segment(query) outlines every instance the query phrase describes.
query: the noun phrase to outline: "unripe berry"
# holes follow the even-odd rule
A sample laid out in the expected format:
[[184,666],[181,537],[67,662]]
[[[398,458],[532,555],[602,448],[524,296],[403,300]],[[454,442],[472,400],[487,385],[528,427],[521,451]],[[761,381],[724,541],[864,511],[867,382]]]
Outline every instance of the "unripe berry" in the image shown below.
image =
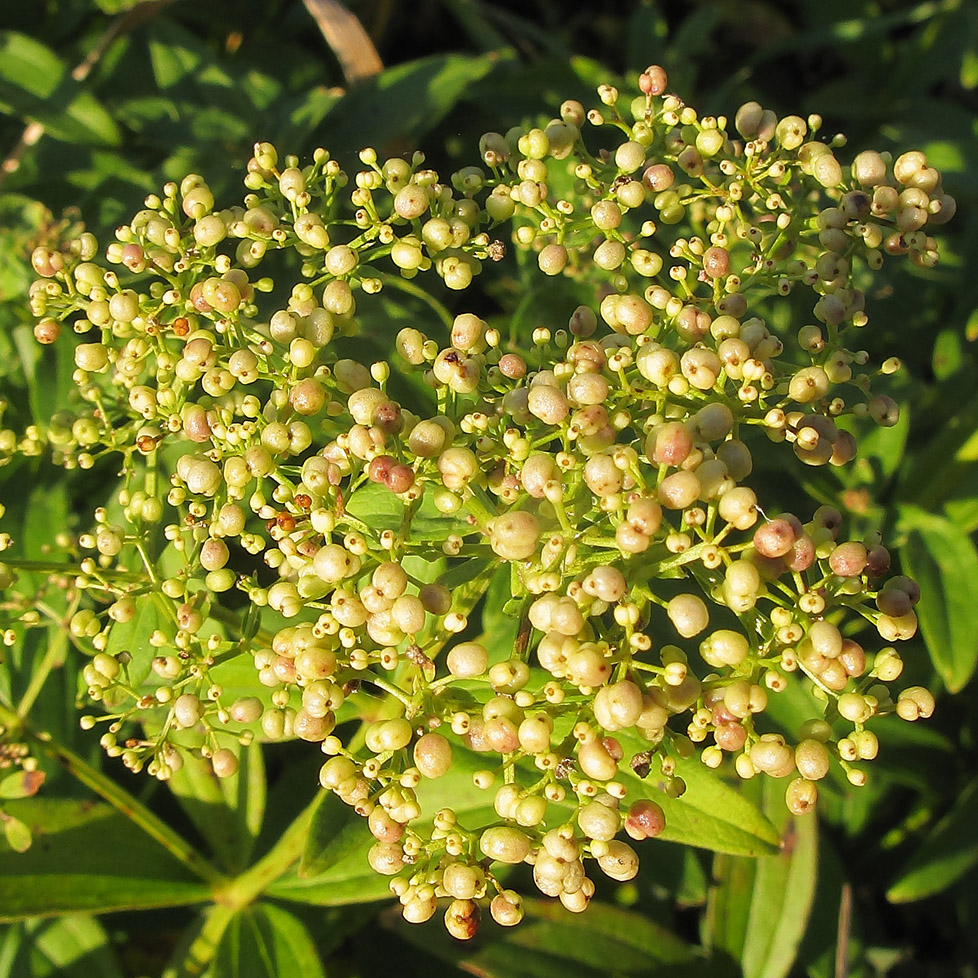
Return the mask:
[[201,718],[203,714],[202,704],[198,696],[190,693],[184,693],[173,703],[172,710],[175,724],[181,728],[189,728],[194,726]]
[[401,846],[395,842],[386,842],[378,841],[368,851],[367,860],[371,868],[376,872],[382,875],[392,876],[397,874],[404,867],[403,851]]
[[522,906],[522,900],[516,892],[511,890],[504,890],[495,896],[490,903],[490,912],[495,922],[502,926],[514,926],[523,920],[524,912]]
[[596,694],[592,705],[596,722],[604,729],[613,732],[633,726],[638,721],[644,707],[642,690],[635,684],[627,679],[614,684],[602,687]]
[[685,638],[691,638],[704,630],[709,623],[709,613],[705,603],[698,596],[690,594],[681,594],[672,598],[667,605],[667,614],[679,634]]
[[719,516],[726,522],[732,524],[736,529],[747,530],[757,522],[757,498],[753,490],[746,487],[738,487],[728,491],[721,496],[718,503]]
[[212,769],[217,777],[222,779],[234,776],[238,770],[238,760],[234,753],[229,749],[223,748],[214,752],[211,758]]
[[635,851],[626,843],[616,840],[610,840],[602,856],[598,858],[598,863],[603,872],[612,879],[619,881],[627,881],[632,879],[637,875],[639,867],[639,858]]
[[903,720],[914,721],[921,717],[928,718],[933,714],[935,707],[935,698],[925,687],[915,686],[900,691],[896,705],[896,712]]
[[784,743],[784,738],[779,735],[765,734],[751,748],[749,754],[750,762],[756,770],[765,772],[771,776],[779,778],[788,776],[795,768],[793,751]]
[[447,773],[451,766],[452,758],[451,745],[445,737],[437,733],[428,733],[419,738],[414,747],[413,754],[414,764],[423,775],[428,778],[437,778]]
[[855,723],[864,723],[872,714],[872,710],[863,695],[856,693],[844,693],[839,698],[837,705],[838,712],[843,718]]
[[517,864],[523,861],[530,851],[530,841],[527,835],[521,830],[508,826],[496,826],[484,830],[480,836],[479,845],[481,852],[491,860],[509,864]]
[[520,745],[524,751],[532,755],[539,755],[549,750],[551,745],[550,739],[553,727],[553,722],[546,714],[537,716],[527,717],[520,723],[517,733]]
[[325,762],[321,767],[319,777],[321,785],[325,788],[334,789],[356,777],[357,769],[351,760],[342,756],[336,756]]
[[743,634],[727,629],[720,629],[713,633],[700,643],[700,654],[709,665],[715,668],[720,668],[724,666],[739,666],[747,656],[750,650],[749,642]]
[[792,814],[800,816],[813,811],[816,805],[818,794],[817,786],[813,782],[803,777],[792,780],[787,787],[785,795],[786,806]]
[[525,560],[537,551],[540,531],[539,522],[533,514],[523,511],[512,511],[495,518],[490,525],[490,544],[493,551],[505,560]]
[[538,266],[547,276],[554,276],[560,274],[567,265],[568,257],[567,249],[563,245],[557,244],[549,244],[541,250],[538,256]]
[[800,774],[810,781],[816,781],[825,777],[828,773],[830,762],[830,756],[828,750],[822,742],[814,739],[806,739],[799,742],[795,750],[795,764]]
[[449,651],[446,662],[448,668],[452,675],[462,679],[471,678],[484,674],[488,665],[488,653],[484,646],[475,642],[466,642],[455,646]]
[[578,753],[578,763],[583,773],[588,777],[598,781],[608,781],[616,777],[618,773],[618,763],[601,740],[593,740],[580,746]]
[[592,801],[583,807],[578,814],[577,821],[582,832],[589,839],[601,841],[610,841],[617,833],[621,825],[621,819],[619,813],[615,810],[598,801]]

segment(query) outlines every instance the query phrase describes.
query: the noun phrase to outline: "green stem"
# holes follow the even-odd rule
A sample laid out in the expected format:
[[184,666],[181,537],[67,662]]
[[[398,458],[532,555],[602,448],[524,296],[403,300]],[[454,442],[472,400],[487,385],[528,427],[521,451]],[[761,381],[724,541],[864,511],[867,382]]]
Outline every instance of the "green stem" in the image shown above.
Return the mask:
[[327,793],[320,791],[299,815],[293,821],[268,853],[246,871],[214,892],[214,900],[221,907],[228,908],[235,912],[251,904],[274,882],[284,875],[287,870],[301,857],[315,812]]
[[363,680],[395,697],[406,707],[410,708],[414,706],[414,702],[411,696],[399,687],[378,676],[372,672],[368,671],[362,675]]
[[[77,576],[83,573],[78,565],[55,562],[12,558],[4,558],[3,563],[10,567],[27,572],[37,572],[52,575],[67,575]],[[107,573],[110,578],[125,581],[145,581],[145,574],[141,572],[134,572],[114,570]]]
[[63,664],[67,656],[68,638],[64,628],[56,630],[54,635],[50,637],[45,653],[39,665],[35,668],[30,681],[17,707],[17,713],[22,722],[26,718],[49,675],[53,669]]
[[199,978],[212,962],[221,939],[237,912],[237,908],[221,905],[211,905],[204,912],[202,925],[185,952],[181,957],[179,965],[167,967],[162,974],[162,978]]

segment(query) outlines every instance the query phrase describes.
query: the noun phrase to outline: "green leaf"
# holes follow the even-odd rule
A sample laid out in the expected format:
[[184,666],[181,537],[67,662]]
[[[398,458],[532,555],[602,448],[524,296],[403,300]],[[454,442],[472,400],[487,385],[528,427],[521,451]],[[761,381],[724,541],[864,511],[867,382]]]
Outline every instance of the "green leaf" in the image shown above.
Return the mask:
[[715,887],[711,891],[706,924],[712,946],[726,951],[741,962],[744,978],[785,978],[791,969],[806,928],[816,890],[818,845],[816,816],[792,817],[785,807],[781,782],[764,778],[762,806],[782,831],[784,842],[781,853],[752,860],[725,855],[717,856],[714,866]]
[[121,978],[122,973],[106,932],[100,923],[90,916],[72,914],[55,919],[32,919],[21,924],[25,948],[29,955],[29,978],[91,978],[94,974],[101,978]]
[[457,966],[461,971],[489,978],[595,978],[615,976],[659,974],[662,967],[679,966],[669,973],[686,974],[695,961],[693,950],[686,942],[644,916],[593,900],[583,916],[570,913],[557,902],[530,898],[524,900],[525,917],[519,926],[495,931],[492,939],[481,946],[453,941],[442,928],[424,929],[399,921],[394,925],[401,938],[436,958]]
[[32,771],[18,770],[0,779],[0,799],[10,800],[20,798],[26,798],[35,795],[45,780],[45,775],[43,771],[36,770]]
[[978,841],[974,829],[975,804],[978,797],[978,778],[966,787],[951,810],[934,828],[911,857],[887,892],[887,898],[894,904],[915,901],[942,891],[960,879],[978,863]]
[[334,153],[360,149],[367,142],[388,144],[398,139],[413,143],[433,128],[465,94],[469,87],[489,74],[500,60],[497,53],[477,57],[453,54],[416,59],[389,69],[361,83],[338,102],[327,114],[321,128],[327,134],[329,146]]
[[653,962],[677,964],[692,960],[692,948],[683,940],[647,917],[596,901],[589,904],[587,922],[587,941],[575,946],[574,934],[579,932],[581,918],[563,908],[558,902],[540,899],[528,899],[523,903],[526,913],[521,934],[518,928],[511,931],[513,945],[543,950],[555,956],[587,961],[599,966],[614,959],[616,969],[628,972],[645,973]]
[[[945,419],[939,431],[917,453],[912,465],[906,466],[902,474],[902,497],[921,510],[938,510],[951,495],[967,495],[967,491],[955,492],[959,483],[974,482],[978,459],[978,397],[957,404],[953,414]],[[962,391],[962,397],[968,396]]]
[[134,616],[129,621],[113,623],[105,651],[110,654],[115,655],[121,652],[128,652],[132,657],[128,668],[130,681],[135,688],[141,686],[150,673],[152,658],[156,653],[146,640],[155,630],[166,626],[168,622],[160,606],[158,598],[152,593],[139,595],[134,599],[136,608]]
[[195,71],[199,68],[201,60],[199,53],[181,44],[175,37],[167,36],[170,32],[165,32],[163,37],[155,35],[150,39],[149,46],[150,60],[156,84],[160,90],[165,91],[186,77],[192,77]]
[[322,978],[325,973],[314,943],[305,925],[289,911],[268,903],[261,903],[238,912],[232,920],[223,935],[209,973],[209,978]]
[[25,853],[30,849],[33,839],[30,829],[23,821],[0,810],[0,823],[3,827],[4,837],[9,847],[16,853]]
[[959,79],[962,87],[967,90],[972,90],[978,86],[978,52],[974,49],[969,49],[963,55]]
[[962,336],[959,328],[947,328],[940,332],[935,339],[932,363],[932,367],[937,380],[944,380],[963,367],[966,361],[966,356],[962,344]]
[[133,8],[145,0],[95,0],[99,9],[108,14],[117,14]]
[[52,51],[38,40],[14,31],[5,31],[0,34],[0,109],[44,125],[46,132],[56,138],[70,143],[119,145],[121,139],[119,130],[109,113],[91,93],[83,90],[71,77],[63,61]]
[[334,794],[324,792],[322,801],[315,812],[304,852],[300,864],[269,887],[268,894],[277,898],[321,906],[338,906],[350,903],[365,903],[390,898],[389,881],[372,870],[367,862],[367,852],[375,841],[368,831],[365,821],[357,815]]
[[172,775],[167,784],[200,833],[208,842],[223,867],[232,872],[246,868],[262,823],[265,805],[265,773],[261,745],[254,742],[240,749],[238,773],[229,778],[217,778],[209,761],[190,753],[184,754],[184,765]]
[[[356,491],[346,503],[345,508],[348,513],[363,521],[375,532],[387,529],[399,531],[409,505],[401,498],[382,485],[377,483],[368,483]],[[432,493],[426,493],[410,519],[412,542],[441,542],[452,532],[471,532],[471,527],[458,517],[441,514],[434,505]]]
[[0,921],[10,921],[32,916],[52,916],[76,912],[98,912],[191,904],[208,898],[209,892],[184,866],[128,819],[106,804],[66,799],[37,798],[8,803],[7,811],[24,822],[35,837],[30,850],[22,855],[0,845]]
[[910,506],[900,508],[900,526],[909,533],[900,557],[909,573],[921,586],[921,597],[916,609],[921,629],[933,663],[949,692],[958,693],[971,678],[978,663],[978,618],[974,614],[974,602],[978,589],[978,554],[972,541],[947,519]]
[[[623,769],[619,778],[627,784],[629,798],[649,797],[662,806],[666,819],[666,828],[658,838],[732,855],[758,856],[776,852],[781,842],[780,834],[762,810],[745,796],[744,792],[730,785],[696,760],[677,762],[677,773],[686,782],[687,790],[679,799],[673,799],[657,788],[654,772],[646,779],[641,779],[629,769]],[[641,739],[620,731],[617,735],[628,757],[647,748]]]
[[352,848],[363,842],[362,831],[364,824],[351,808],[331,791],[323,791],[321,800],[314,813],[299,866],[299,875],[304,878],[316,877],[330,869]]

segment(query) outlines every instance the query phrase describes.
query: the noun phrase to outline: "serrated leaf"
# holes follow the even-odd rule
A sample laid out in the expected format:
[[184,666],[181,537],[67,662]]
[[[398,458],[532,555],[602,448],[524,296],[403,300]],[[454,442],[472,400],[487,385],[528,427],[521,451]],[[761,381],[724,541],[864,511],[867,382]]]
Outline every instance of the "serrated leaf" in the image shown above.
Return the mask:
[[44,797],[7,803],[7,812],[25,823],[35,838],[30,850],[21,854],[0,845],[0,922],[35,916],[52,916],[76,912],[98,912],[191,904],[209,898],[209,889],[191,874],[184,866],[132,822],[106,804]]
[[903,506],[900,511],[900,525],[907,533],[907,540],[901,551],[901,559],[909,574],[920,584],[921,598],[916,608],[921,630],[934,665],[949,692],[958,693],[971,678],[978,663],[978,618],[974,613],[974,597],[978,592],[978,554],[972,541],[947,519],[911,506]]
[[887,899],[894,903],[912,902],[942,891],[960,879],[978,863],[978,841],[974,829],[975,804],[978,797],[978,780],[974,780],[966,787],[949,813],[934,827],[911,857],[887,892]]
[[210,978],[323,978],[325,973],[314,943],[305,925],[289,911],[268,903],[260,903],[239,912],[231,921],[222,937],[209,973]]
[[0,107],[13,114],[40,122],[51,136],[70,143],[119,145],[120,132],[111,116],[91,92],[85,91],[70,76],[64,63],[52,50],[36,39],[14,31],[0,32]]
[[755,859],[719,855],[714,864],[715,884],[710,894],[707,923],[711,947],[725,951],[740,961],[744,978],[785,978],[791,969],[804,934],[816,891],[818,852],[817,819],[813,814],[797,817],[790,815],[785,807],[782,782],[766,779],[762,783],[762,807],[781,831],[784,842],[780,853]]

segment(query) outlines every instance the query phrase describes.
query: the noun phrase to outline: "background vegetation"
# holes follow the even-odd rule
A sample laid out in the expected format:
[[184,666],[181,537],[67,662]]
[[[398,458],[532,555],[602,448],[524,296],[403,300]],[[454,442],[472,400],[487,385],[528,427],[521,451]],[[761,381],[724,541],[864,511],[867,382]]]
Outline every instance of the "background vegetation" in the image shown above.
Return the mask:
[[[411,929],[388,912],[383,887],[368,882],[339,817],[320,817],[303,859],[326,872],[312,888],[284,879],[226,930],[210,970],[216,975],[383,976],[470,973],[503,976],[693,974],[763,976],[974,976],[978,950],[978,756],[974,674],[978,647],[978,561],[972,539],[978,527],[978,404],[973,343],[978,334],[978,179],[978,6],[965,0],[700,0],[604,3],[599,12],[553,0],[493,3],[476,0],[367,0],[350,4],[374,43],[384,70],[350,87],[349,47],[331,48],[303,2],[37,0],[3,9],[0,27],[0,365],[6,426],[17,429],[56,410],[67,389],[71,365],[40,354],[27,307],[30,249],[80,222],[101,233],[139,207],[144,195],[192,170],[204,174],[218,199],[234,199],[254,140],[267,139],[300,156],[323,144],[341,156],[369,143],[390,154],[423,147],[433,165],[473,159],[481,132],[548,118],[564,97],[592,101],[595,82],[659,62],[702,111],[730,114],[752,98],[782,114],[817,112],[855,148],[924,149],[958,202],[958,215],[942,236],[942,264],[932,271],[913,270],[873,302],[869,350],[905,361],[889,392],[901,401],[904,421],[862,441],[866,459],[846,469],[754,473],[790,498],[799,488],[846,511],[858,530],[882,529],[922,588],[921,633],[905,651],[909,679],[939,691],[939,712],[926,725],[892,725],[870,786],[856,791],[839,782],[823,792],[820,818],[785,855],[748,861],[658,843],[635,883],[612,888],[579,920],[541,903],[514,933],[486,927],[475,945],[453,944],[437,925]],[[199,889],[149,833],[90,799],[124,782],[151,814],[141,823],[178,831],[232,869],[282,849],[282,832],[313,793],[317,759],[305,744],[257,748],[224,799],[208,779],[188,776],[177,791],[123,774],[76,725],[77,672],[64,640],[8,649],[0,670],[0,699],[23,706],[56,743],[41,796],[3,801],[4,811],[35,827],[36,845],[28,858],[0,848],[0,975],[156,975],[206,940],[213,907],[198,915]],[[5,526],[36,555],[92,501],[70,496],[59,473],[38,459],[2,469]],[[23,917],[44,885],[67,891],[74,913],[51,919]],[[44,840],[72,831],[78,865],[59,865]],[[531,293],[520,312],[529,324],[546,299]],[[0,798],[22,793],[23,783],[3,780]],[[784,703],[782,721],[792,726],[792,703]]]

